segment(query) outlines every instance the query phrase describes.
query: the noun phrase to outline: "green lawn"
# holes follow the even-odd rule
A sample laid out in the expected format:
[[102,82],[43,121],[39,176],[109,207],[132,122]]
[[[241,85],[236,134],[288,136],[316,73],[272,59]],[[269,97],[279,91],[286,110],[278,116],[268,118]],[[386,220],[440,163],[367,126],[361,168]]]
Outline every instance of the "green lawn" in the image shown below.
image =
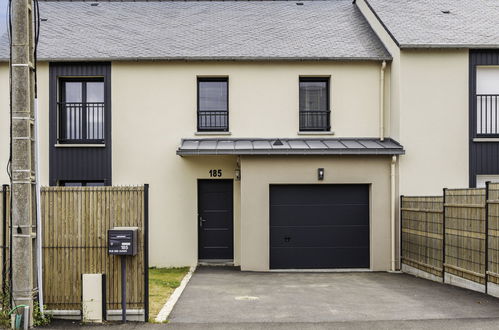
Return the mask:
[[179,286],[181,281],[189,270],[189,267],[185,267],[181,268],[149,268],[149,321],[153,323],[157,315],[167,300],[173,292],[175,288]]

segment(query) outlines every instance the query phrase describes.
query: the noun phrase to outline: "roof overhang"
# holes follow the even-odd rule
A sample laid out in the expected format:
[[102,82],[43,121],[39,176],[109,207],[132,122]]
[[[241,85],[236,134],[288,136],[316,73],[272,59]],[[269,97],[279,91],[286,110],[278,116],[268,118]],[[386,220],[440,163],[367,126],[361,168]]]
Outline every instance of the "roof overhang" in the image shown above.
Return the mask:
[[385,139],[382,141],[377,138],[313,138],[309,139],[305,138],[271,138],[267,139],[237,138],[232,139],[224,138],[207,138],[205,139],[182,139],[179,147],[176,152],[180,156],[223,155],[401,155],[405,153],[402,145],[390,138]]

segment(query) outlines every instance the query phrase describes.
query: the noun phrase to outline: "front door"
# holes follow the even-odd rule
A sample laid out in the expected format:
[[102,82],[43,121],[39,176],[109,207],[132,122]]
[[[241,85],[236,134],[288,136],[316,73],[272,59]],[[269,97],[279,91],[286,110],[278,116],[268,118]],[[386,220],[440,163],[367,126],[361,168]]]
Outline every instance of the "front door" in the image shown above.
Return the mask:
[[198,258],[201,260],[222,259],[229,260],[233,259],[233,180],[198,180]]

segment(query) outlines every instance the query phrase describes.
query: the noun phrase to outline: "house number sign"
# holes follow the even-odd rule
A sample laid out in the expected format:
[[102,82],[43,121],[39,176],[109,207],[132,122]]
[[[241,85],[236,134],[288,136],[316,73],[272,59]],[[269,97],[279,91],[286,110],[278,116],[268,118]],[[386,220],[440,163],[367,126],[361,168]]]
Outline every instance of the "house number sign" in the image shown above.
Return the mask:
[[210,177],[222,177],[222,169],[213,169],[209,170],[209,173]]

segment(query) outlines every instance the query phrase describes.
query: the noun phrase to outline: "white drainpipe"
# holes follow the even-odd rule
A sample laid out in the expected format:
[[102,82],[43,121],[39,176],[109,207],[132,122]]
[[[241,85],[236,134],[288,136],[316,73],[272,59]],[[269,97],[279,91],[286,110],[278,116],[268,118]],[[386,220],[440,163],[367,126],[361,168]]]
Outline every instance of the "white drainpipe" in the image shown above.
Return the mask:
[[34,133],[35,137],[35,172],[36,186],[35,184],[36,194],[36,241],[37,245],[36,249],[37,259],[37,275],[39,303],[40,311],[43,315],[44,311],[43,288],[43,271],[42,269],[43,265],[42,238],[41,207],[40,180],[40,175],[39,160],[40,156],[39,145],[39,128],[38,105],[38,99],[35,99],[34,113],[35,121]]
[[381,65],[380,76],[380,85],[379,106],[379,136],[381,141],[385,140],[384,139],[384,85],[385,75],[386,61],[383,61]]
[[396,232],[395,228],[396,224],[396,218],[395,214],[396,206],[396,177],[395,172],[396,170],[397,156],[393,155],[391,160],[390,173],[391,192],[390,207],[391,232],[391,271],[396,271]]

